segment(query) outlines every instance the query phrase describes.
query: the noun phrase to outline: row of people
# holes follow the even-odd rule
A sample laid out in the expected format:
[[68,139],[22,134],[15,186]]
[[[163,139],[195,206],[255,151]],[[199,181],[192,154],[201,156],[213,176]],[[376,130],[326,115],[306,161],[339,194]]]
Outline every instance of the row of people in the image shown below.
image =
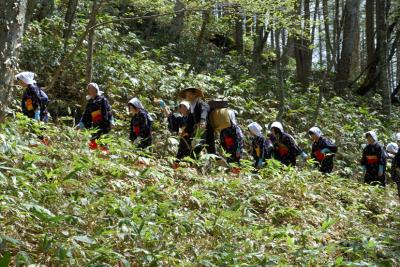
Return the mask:
[[[179,106],[179,114],[170,111],[163,100],[157,101],[167,118],[169,130],[181,136],[176,157],[179,161],[186,157],[198,157],[203,149],[207,149],[208,154],[216,154],[215,141],[215,129],[211,126],[210,117],[211,109],[209,105],[204,99],[204,95],[201,89],[190,87],[179,92],[180,98],[184,99]],[[254,159],[254,167],[258,169],[262,168],[268,159],[274,158],[283,164],[295,166],[297,157],[308,158],[307,154],[299,147],[293,137],[284,131],[283,125],[279,122],[271,123],[269,136],[264,136],[262,126],[256,122],[248,124],[248,129],[252,136],[252,155]],[[91,139],[90,148],[97,148],[96,140],[103,134],[109,133],[114,124],[114,120],[109,102],[95,82],[87,85],[87,105],[78,126],[80,129],[89,128],[96,128],[97,130]],[[362,153],[361,165],[365,172],[364,179],[365,183],[376,183],[385,186],[385,172],[388,155],[378,140],[375,132],[371,131],[365,134],[367,144]],[[47,122],[48,118],[47,106],[48,102],[48,97],[36,83],[33,72],[23,72],[16,76],[19,85],[26,88],[22,101],[22,110],[25,115],[31,118]],[[152,145],[152,118],[138,98],[133,98],[128,103],[129,111],[132,115],[129,138],[139,148],[144,149]],[[243,154],[244,136],[242,131],[236,120],[236,115],[232,110],[228,110],[230,123],[228,127],[219,129],[220,143],[227,155],[227,162],[239,165]],[[324,136],[319,128],[313,126],[308,133],[312,143],[311,157],[319,167],[320,171],[324,173],[330,173],[333,168],[334,157],[337,151],[336,145],[329,139]],[[394,181],[398,181],[400,176],[400,150],[397,148],[392,157],[392,168],[391,173]]]

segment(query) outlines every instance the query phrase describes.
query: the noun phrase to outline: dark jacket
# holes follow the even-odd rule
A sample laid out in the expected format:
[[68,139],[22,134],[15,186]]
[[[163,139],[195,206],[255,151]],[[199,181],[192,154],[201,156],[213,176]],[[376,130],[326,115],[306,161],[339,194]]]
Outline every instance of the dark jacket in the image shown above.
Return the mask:
[[216,150],[215,149],[215,144],[214,131],[211,126],[209,122],[209,118],[210,106],[203,100],[199,99],[195,106],[193,112],[189,113],[188,120],[187,129],[191,134],[191,138],[194,138],[196,131],[196,126],[201,122],[205,122],[207,126],[204,133],[202,137],[203,141],[197,146],[193,148],[194,156],[197,157],[203,149],[205,147],[207,147],[207,152],[211,154],[215,154]]
[[[369,144],[364,148],[362,156],[360,163],[365,169],[365,173],[364,182],[372,184],[372,183],[379,184],[383,186],[385,185],[385,178],[386,158],[386,153],[383,148],[382,145],[377,142],[373,144]],[[378,175],[380,168],[382,172],[383,170],[383,175],[381,176]]]
[[182,159],[183,158],[191,155],[191,144],[190,137],[191,133],[189,132],[188,131],[187,126],[188,120],[188,116],[183,116],[179,114],[173,113],[171,113],[168,117],[168,127],[171,132],[176,134],[180,133],[181,135],[176,158],[178,159]]
[[151,145],[152,143],[152,121],[149,115],[146,110],[142,109],[140,109],[138,113],[134,115],[131,121],[130,128],[130,140],[133,141],[140,137],[141,139],[137,146],[140,148],[145,148]]
[[90,99],[87,104],[83,115],[81,121],[84,124],[85,128],[97,128],[101,130],[106,132],[110,130],[112,114],[111,107],[107,99],[103,96],[98,96],[94,99]]
[[272,145],[269,139],[267,139],[262,136],[254,136],[252,139],[252,155],[255,161],[254,166],[256,168],[261,168],[264,163],[266,159],[270,159],[272,155]]
[[393,181],[397,183],[400,183],[400,176],[398,172],[397,171],[400,167],[400,149],[399,149],[392,161],[391,176]]
[[278,138],[271,136],[271,141],[273,145],[273,158],[279,161],[283,164],[288,166],[289,165],[295,166],[296,164],[296,157],[302,153],[302,151],[296,143],[292,136],[284,132],[283,131]]
[[321,172],[325,173],[329,173],[332,172],[333,168],[333,161],[334,155],[337,151],[337,146],[330,140],[323,136],[321,136],[318,140],[317,142],[313,142],[312,147],[312,153],[311,157],[316,161],[317,161]]
[[44,101],[40,94],[41,88],[35,84],[30,84],[26,89],[23,95],[21,105],[23,114],[30,118],[34,118],[35,116],[35,111],[39,109],[40,110],[40,114],[41,120],[44,120],[44,117],[47,116],[47,101],[48,100]]
[[220,132],[220,141],[221,145],[225,151],[226,152],[230,154],[230,157],[226,160],[229,162],[239,162],[241,157],[243,146],[243,138],[239,126],[232,124],[232,126],[224,129]]

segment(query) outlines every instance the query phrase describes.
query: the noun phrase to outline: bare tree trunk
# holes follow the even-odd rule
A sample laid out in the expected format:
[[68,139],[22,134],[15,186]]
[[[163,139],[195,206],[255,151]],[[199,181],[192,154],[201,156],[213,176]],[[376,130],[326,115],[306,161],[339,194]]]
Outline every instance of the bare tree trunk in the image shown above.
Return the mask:
[[86,38],[91,30],[94,30],[91,25],[91,21],[95,19],[98,12],[101,6],[102,2],[102,0],[96,0],[94,1],[99,1],[97,5],[95,10],[92,10],[89,21],[86,27],[85,31],[77,42],[75,46],[72,51],[67,54],[63,59],[53,74],[47,87],[50,92],[53,87],[60,76],[63,70],[67,65],[70,61],[71,59],[82,46]]
[[253,47],[252,60],[252,65],[250,71],[253,75],[257,73],[260,67],[261,61],[261,56],[268,38],[270,31],[269,29],[265,29],[265,28],[264,24],[260,22],[259,18],[257,16],[256,23],[256,31],[254,43]]
[[[302,86],[306,87],[309,83],[311,79],[311,69],[312,51],[310,47],[311,41],[309,36],[310,30],[310,0],[304,0],[304,16],[303,14],[304,26],[301,31],[301,35],[295,37],[294,42],[294,51],[296,63],[296,78],[297,82],[301,83]],[[297,4],[298,12],[301,15],[301,0],[298,0]]]
[[[397,49],[396,53],[397,59],[397,64],[396,68],[397,72],[397,84],[400,84],[400,41],[398,41],[397,44]],[[399,28],[398,30],[400,30]]]
[[0,121],[4,121],[6,115],[9,102],[9,98],[15,70],[17,66],[17,49],[20,43],[24,28],[27,3],[27,0],[9,0],[5,1],[0,1]]
[[191,61],[192,61],[190,66],[187,71],[186,74],[187,75],[194,69],[197,64],[197,59],[201,50],[202,44],[204,40],[207,29],[210,19],[210,11],[208,10],[203,12],[203,20],[200,32],[197,40],[197,44]]
[[339,0],[335,0],[335,6],[334,11],[335,9],[334,19],[333,38],[332,57],[334,70],[337,71],[337,67],[339,50],[340,32],[340,4]]
[[381,91],[383,102],[383,111],[385,115],[390,116],[391,114],[391,95],[390,88],[388,84],[388,60],[387,62],[388,46],[387,26],[386,17],[386,8],[387,0],[380,0],[376,2],[376,14],[377,36],[377,43],[379,46],[378,52],[379,54],[379,61],[378,66],[380,74],[378,81],[378,85]]
[[171,22],[169,33],[170,37],[170,42],[171,42],[175,43],[179,41],[184,24],[185,12],[182,11],[185,9],[185,4],[181,1],[183,0],[176,0],[174,8],[174,11],[177,12],[173,18]]
[[343,95],[343,90],[347,87],[350,75],[350,67],[352,63],[352,54],[354,45],[355,37],[355,19],[359,10],[359,6],[360,0],[347,0],[345,7],[343,41],[341,55],[337,68],[337,76],[336,74],[334,89],[339,95]]
[[27,6],[26,8],[25,23],[24,29],[25,31],[29,24],[32,20],[35,10],[36,7],[38,3],[38,0],[27,0]]
[[38,19],[41,20],[49,17],[52,16],[53,13],[55,9],[55,0],[41,0],[41,6],[39,10],[39,12],[37,16]]
[[350,79],[354,79],[360,72],[360,11],[359,13],[360,7],[360,2],[359,2],[357,7],[357,11],[354,20],[355,18],[354,29],[354,33],[355,37],[354,38],[354,42],[352,54],[352,62],[350,72]]
[[73,23],[75,16],[78,3],[78,0],[69,0],[68,3],[68,5],[65,17],[65,24],[63,33],[64,41],[64,52],[66,52],[68,47],[68,42],[70,38],[72,35],[72,31]]
[[239,5],[235,7],[236,16],[235,14],[235,41],[236,49],[239,54],[239,55],[243,55],[244,49],[243,37],[244,33],[243,27],[244,15],[242,9],[240,5]]
[[279,111],[276,118],[277,121],[282,121],[282,119],[285,109],[285,85],[282,68],[282,57],[280,41],[280,33],[283,31],[282,30],[275,30],[275,48],[277,60],[276,61],[276,71],[279,82],[278,89],[279,110]]
[[329,11],[328,4],[328,0],[323,0],[323,16],[324,20],[325,38],[326,53],[327,65],[327,71],[330,72],[333,66],[333,59],[334,57],[332,53],[333,53],[330,34],[329,17]]

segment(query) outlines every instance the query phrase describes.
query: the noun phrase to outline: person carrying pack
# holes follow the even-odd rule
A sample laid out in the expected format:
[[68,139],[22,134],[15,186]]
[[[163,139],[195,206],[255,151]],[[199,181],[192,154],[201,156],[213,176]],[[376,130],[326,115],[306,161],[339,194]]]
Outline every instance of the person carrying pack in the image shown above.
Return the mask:
[[272,148],[273,148],[272,144],[269,139],[267,139],[263,136],[262,131],[262,126],[256,122],[253,122],[248,125],[248,128],[252,136],[252,155],[254,159],[254,168],[258,170],[262,168],[264,165],[266,160],[271,158],[272,154]]
[[153,120],[148,113],[144,107],[139,99],[135,97],[131,99],[128,103],[129,112],[133,115],[130,125],[130,135],[129,139],[136,144],[137,148],[144,149],[150,147],[152,144],[152,124]]
[[333,159],[336,152],[337,154],[337,146],[330,140],[324,136],[321,131],[318,127],[312,127],[308,132],[309,135],[312,142],[312,146],[311,157],[316,161],[320,171],[323,173],[331,173],[333,169]]
[[[114,119],[112,114],[112,110],[108,100],[104,95],[103,91],[100,91],[99,87],[97,83],[89,83],[87,87],[88,93],[86,97],[88,101],[85,110],[81,119],[77,127],[80,129],[87,129],[94,128],[98,130],[93,134],[89,143],[89,147],[92,149],[97,149],[98,147],[96,140],[98,140],[101,136],[101,135],[109,133],[114,124]],[[100,147],[101,150],[107,151],[107,149],[103,147]]]
[[38,86],[34,78],[35,74],[32,72],[22,72],[16,75],[16,80],[20,86],[26,88],[23,94],[21,105],[22,110],[23,114],[30,118],[47,123],[48,121],[48,112],[47,107],[49,99],[45,92]]
[[275,122],[270,125],[271,133],[270,139],[273,145],[273,158],[279,161],[283,164],[287,166],[291,165],[294,166],[296,165],[296,158],[300,155],[303,159],[307,159],[307,154],[299,147],[292,136],[284,132],[283,125],[279,122]]
[[386,182],[385,181],[385,177],[386,161],[387,157],[383,147],[378,141],[377,135],[374,131],[370,131],[364,134],[367,141],[367,145],[363,150],[362,157],[360,161],[360,165],[362,166],[365,173],[364,176],[364,182],[368,184],[375,185],[379,185],[385,187]]
[[400,151],[399,146],[395,143],[389,143],[387,147],[387,151],[389,155],[393,156],[388,158],[391,158],[392,162],[391,167],[391,176],[392,180],[396,183],[397,186],[398,196],[400,200]]

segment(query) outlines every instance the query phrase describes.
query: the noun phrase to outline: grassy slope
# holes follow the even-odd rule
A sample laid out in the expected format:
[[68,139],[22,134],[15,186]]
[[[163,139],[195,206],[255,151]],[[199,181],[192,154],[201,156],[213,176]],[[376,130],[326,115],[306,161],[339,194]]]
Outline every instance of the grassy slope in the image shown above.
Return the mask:
[[210,266],[233,265],[249,266],[274,264],[285,265],[400,265],[400,245],[398,236],[400,213],[393,187],[386,190],[365,186],[351,179],[341,178],[337,175],[325,177],[306,166],[302,169],[281,169],[273,164],[258,175],[246,173],[233,177],[215,169],[205,176],[192,169],[171,170],[169,158],[149,159],[149,165],[138,164],[140,156],[131,153],[132,149],[124,136],[116,137],[111,147],[112,156],[106,157],[88,150],[85,143],[89,135],[61,126],[48,126],[47,132],[53,142],[51,146],[28,147],[29,141],[35,139],[25,125],[27,121],[22,117],[2,125],[0,179],[0,254],[6,262],[9,255],[13,263],[33,263],[49,265],[98,266],[104,264],[114,266],[118,263],[128,266],[143,265],[199,265]]

